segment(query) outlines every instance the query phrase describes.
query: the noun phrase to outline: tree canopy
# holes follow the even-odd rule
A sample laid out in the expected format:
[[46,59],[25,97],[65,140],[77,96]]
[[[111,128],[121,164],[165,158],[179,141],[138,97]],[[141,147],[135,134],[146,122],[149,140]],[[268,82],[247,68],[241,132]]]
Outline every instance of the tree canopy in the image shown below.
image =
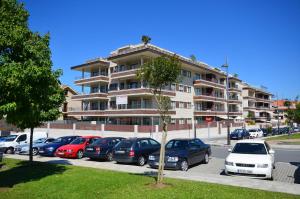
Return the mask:
[[5,118],[7,122],[13,124],[22,129],[31,128],[33,133],[33,128],[39,126],[42,122],[56,119],[60,113],[59,109],[65,98],[58,79],[62,72],[61,70],[52,71],[51,52],[49,46],[49,33],[43,36],[36,32],[32,32],[28,27],[28,21],[29,13],[25,10],[23,5],[14,0],[2,0],[0,3],[0,91],[0,118]]
[[149,43],[150,43],[151,39],[152,38],[146,35],[143,35],[141,39],[144,44],[145,45]]

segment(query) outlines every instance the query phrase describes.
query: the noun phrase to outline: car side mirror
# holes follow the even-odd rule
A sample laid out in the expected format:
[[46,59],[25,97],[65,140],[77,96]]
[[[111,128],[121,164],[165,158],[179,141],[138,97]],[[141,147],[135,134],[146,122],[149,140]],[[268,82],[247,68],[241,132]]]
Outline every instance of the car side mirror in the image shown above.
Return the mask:
[[275,152],[272,148],[271,150],[269,150],[270,155],[271,154],[275,154]]
[[228,148],[228,152],[232,152],[232,149],[230,148]]

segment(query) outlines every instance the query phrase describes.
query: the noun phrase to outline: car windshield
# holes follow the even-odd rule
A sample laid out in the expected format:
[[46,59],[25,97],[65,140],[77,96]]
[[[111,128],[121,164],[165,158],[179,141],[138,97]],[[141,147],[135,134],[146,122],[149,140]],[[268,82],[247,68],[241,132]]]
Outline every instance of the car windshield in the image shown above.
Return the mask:
[[166,149],[179,149],[186,148],[188,145],[188,141],[184,140],[172,140],[168,142],[166,146]]
[[14,141],[17,136],[18,135],[10,135],[4,138],[6,140],[4,141],[11,142],[9,141]]
[[86,138],[80,138],[82,137],[78,138],[77,138],[70,143],[71,144],[77,145],[78,144],[83,144],[86,140]]
[[45,143],[43,142],[47,139],[45,138],[41,138],[36,140],[33,142],[34,144]]
[[236,129],[232,132],[235,133],[242,133],[243,131],[243,129]]
[[237,143],[232,151],[232,153],[247,154],[267,154],[267,152],[264,144],[260,143]]
[[55,143],[60,143],[64,141],[65,140],[61,137],[56,139],[52,142]]

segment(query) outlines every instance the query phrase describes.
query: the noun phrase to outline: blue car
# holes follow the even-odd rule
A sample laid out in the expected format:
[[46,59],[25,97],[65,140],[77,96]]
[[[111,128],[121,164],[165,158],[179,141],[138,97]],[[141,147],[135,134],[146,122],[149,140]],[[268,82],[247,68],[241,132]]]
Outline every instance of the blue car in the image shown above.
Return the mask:
[[244,129],[235,129],[230,135],[230,139],[234,140],[233,139],[239,140],[242,139],[247,139],[245,138],[249,139],[250,138],[250,134],[249,134],[248,130]]
[[63,136],[65,137],[60,137],[54,140],[54,141],[39,148],[39,155],[44,156],[54,156],[56,150],[60,147],[64,145],[66,145],[70,143],[75,139],[81,136]]
[[[52,138],[42,138],[38,139],[34,141],[33,140],[32,153],[34,156],[39,154],[38,153],[39,148],[54,141],[56,139]],[[28,143],[27,144],[19,145],[18,144],[15,148],[15,153],[18,154],[29,154],[29,147],[30,147]]]

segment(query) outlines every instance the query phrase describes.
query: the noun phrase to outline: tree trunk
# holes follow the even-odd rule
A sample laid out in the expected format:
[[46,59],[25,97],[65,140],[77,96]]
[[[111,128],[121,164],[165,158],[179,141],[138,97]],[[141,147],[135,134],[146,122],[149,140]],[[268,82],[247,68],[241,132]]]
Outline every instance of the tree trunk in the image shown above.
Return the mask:
[[159,166],[158,170],[157,183],[158,184],[162,183],[163,179],[163,175],[165,154],[165,146],[167,135],[167,125],[165,121],[163,121],[163,128],[161,144],[160,153]]
[[32,162],[33,162],[33,152],[32,154],[33,151],[32,150],[33,146],[32,148],[33,144],[33,132],[34,128],[32,126],[30,129],[30,137],[29,152],[29,161]]

